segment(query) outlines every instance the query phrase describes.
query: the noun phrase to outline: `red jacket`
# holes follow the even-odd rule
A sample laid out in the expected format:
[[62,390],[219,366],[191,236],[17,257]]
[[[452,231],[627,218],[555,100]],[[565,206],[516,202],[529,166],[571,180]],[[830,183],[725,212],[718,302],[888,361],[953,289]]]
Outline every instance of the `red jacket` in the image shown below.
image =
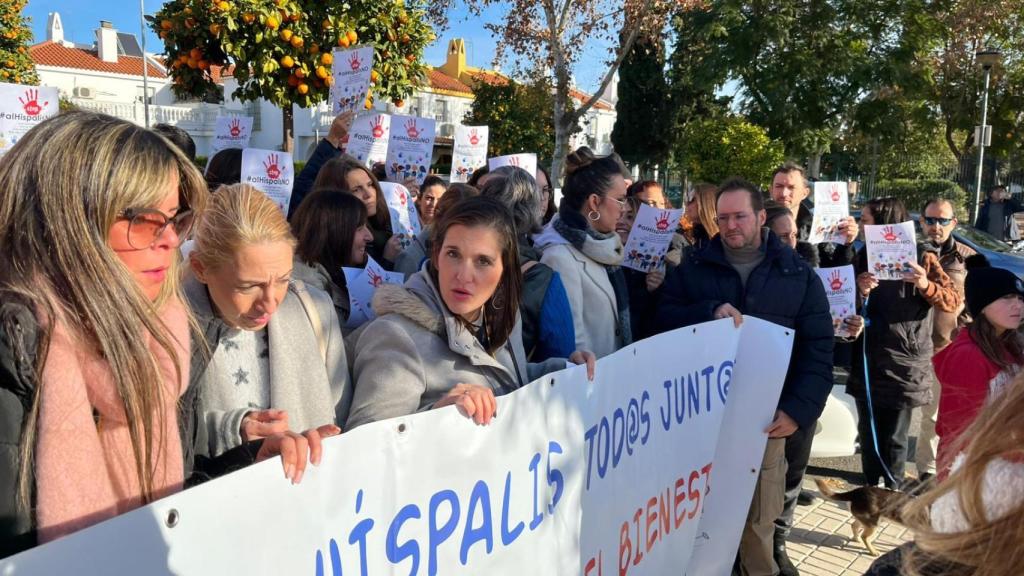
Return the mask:
[[950,453],[957,438],[972,424],[993,390],[997,391],[1008,384],[1019,368],[1002,370],[987,358],[973,339],[968,329],[962,329],[951,344],[933,357],[932,361],[941,389],[935,433],[940,437],[937,458],[940,469],[946,470],[956,454]]

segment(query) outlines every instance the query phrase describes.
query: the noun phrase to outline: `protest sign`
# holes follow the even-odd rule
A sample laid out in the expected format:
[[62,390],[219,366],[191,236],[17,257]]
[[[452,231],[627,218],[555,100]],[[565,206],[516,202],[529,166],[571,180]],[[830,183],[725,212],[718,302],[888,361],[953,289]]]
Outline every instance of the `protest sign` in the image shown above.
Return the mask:
[[835,336],[845,338],[852,335],[843,322],[846,318],[856,314],[856,295],[855,290],[856,284],[855,273],[852,265],[831,268],[820,268],[816,271],[824,287],[830,306]]
[[666,210],[654,208],[642,203],[635,219],[624,249],[624,257],[622,266],[634,269],[646,273],[662,267],[665,255],[675,234],[678,223],[683,213],[683,209],[672,209]]
[[814,209],[811,232],[808,241],[813,244],[825,242],[846,244],[846,236],[838,231],[838,225],[849,216],[849,210],[847,188],[847,182],[814,182]]
[[53,87],[0,83],[0,156],[7,152],[26,133],[41,122],[59,113],[59,96],[58,89]]
[[910,263],[917,264],[917,249],[914,223],[910,221],[891,225],[864,225],[868,265],[868,271],[875,275],[877,280],[903,280],[903,274],[912,270]]
[[467,182],[474,171],[487,164],[487,151],[489,131],[488,126],[470,126],[456,125],[454,138],[452,167],[450,182]]
[[350,314],[344,328],[354,329],[377,317],[371,306],[373,296],[378,288],[384,284],[403,284],[405,279],[403,274],[384,270],[373,258],[367,255],[367,264],[363,269],[346,267],[342,268],[345,278],[350,301]]
[[421,185],[427,174],[432,158],[435,135],[435,121],[430,119],[398,115],[393,115],[387,152],[386,169],[389,180],[401,182],[415,177],[417,185]]
[[294,167],[291,153],[251,148],[245,148],[242,154],[241,182],[248,184],[262,191],[276,203],[283,212],[287,212],[291,195],[294,178]]
[[488,159],[488,164],[489,170],[493,171],[497,168],[508,165],[522,168],[532,176],[536,176],[537,168],[537,159],[536,154],[530,153],[513,154]]
[[216,119],[213,139],[211,144],[210,159],[221,150],[229,148],[239,148],[244,149],[248,147],[252,132],[253,118],[246,116],[221,116]]
[[333,80],[329,95],[332,105],[332,112],[335,116],[344,112],[360,110],[364,107],[370,87],[374,54],[373,46],[359,46],[348,49],[335,49],[332,54],[331,73]]
[[370,113],[357,116],[353,121],[345,151],[368,167],[372,167],[377,162],[386,162],[392,117],[388,114],[378,113]]
[[10,576],[39,573],[138,574],[304,573],[319,576],[350,574],[632,574],[637,576],[670,574],[729,575],[753,491],[766,437],[789,361],[793,331],[748,316],[738,329],[727,319],[684,328],[635,343],[599,361],[594,382],[587,382],[585,366],[575,366],[544,377],[498,400],[497,415],[489,426],[478,426],[451,407],[369,424],[326,440],[321,465],[307,468],[301,485],[290,485],[276,457],[0,562],[0,573]]
[[381,187],[390,213],[393,233],[399,235],[404,249],[410,244],[413,238],[421,233],[422,228],[417,209],[407,188],[401,184],[390,182],[380,182]]

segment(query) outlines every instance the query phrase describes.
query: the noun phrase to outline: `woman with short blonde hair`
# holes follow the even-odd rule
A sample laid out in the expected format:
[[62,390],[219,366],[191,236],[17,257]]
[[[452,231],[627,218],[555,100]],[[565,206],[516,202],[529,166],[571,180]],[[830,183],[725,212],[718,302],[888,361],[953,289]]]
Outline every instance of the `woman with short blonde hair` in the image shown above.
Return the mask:
[[223,188],[211,198],[210,207],[197,226],[195,250],[190,255],[191,272],[185,279],[185,292],[210,347],[209,354],[193,353],[193,371],[200,380],[197,409],[204,424],[196,434],[205,434],[207,441],[197,440],[199,452],[212,457],[252,440],[289,430],[303,430],[329,424],[343,425],[351,399],[346,357],[339,322],[331,300],[325,292],[291,278],[296,241],[284,215],[270,198],[249,185],[237,184]]

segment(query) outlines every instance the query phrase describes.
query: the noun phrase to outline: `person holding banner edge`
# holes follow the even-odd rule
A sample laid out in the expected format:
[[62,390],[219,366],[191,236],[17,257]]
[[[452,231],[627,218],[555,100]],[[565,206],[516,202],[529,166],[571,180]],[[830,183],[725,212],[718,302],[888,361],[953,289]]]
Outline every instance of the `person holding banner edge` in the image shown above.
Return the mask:
[[[435,223],[429,267],[413,275],[404,286],[380,286],[374,297],[373,305],[378,317],[363,329],[355,343],[354,366],[355,394],[348,422],[350,427],[454,404],[477,424],[488,424],[496,414],[495,397],[519,389],[535,379],[566,367],[566,359],[551,359],[539,364],[528,363],[522,343],[520,314],[521,282],[515,227],[509,210],[495,198],[474,197],[458,202]],[[569,363],[586,364],[589,378],[593,378],[596,360],[591,352],[577,350],[570,356]]]
[[[177,282],[178,248],[206,204],[207,192],[201,175],[191,162],[165,138],[130,123],[100,114],[73,111],[42,122],[11,149],[0,168],[0,183],[7,192],[0,203],[0,382],[0,480],[0,558],[75,531],[175,492],[198,476],[221,473],[280,454],[287,477],[296,478],[308,461],[320,462],[320,436],[336,433],[334,429],[273,435],[214,460],[195,458],[188,443],[195,416],[185,408],[195,389],[189,368],[190,319]],[[66,152],[54,157],[53,146]]]
[[739,562],[741,574],[774,576],[780,572],[774,557],[774,523],[783,510],[786,469],[785,438],[801,428],[810,429],[821,413],[832,385],[833,326],[825,291],[814,270],[767,228],[762,227],[766,219],[761,192],[752,183],[736,178],[722,183],[717,194],[717,221],[720,231],[705,248],[689,254],[685,261],[669,275],[663,287],[657,316],[658,328],[663,332],[716,319],[731,318],[738,327],[745,313],[795,330],[792,358],[774,420],[765,431],[768,435],[764,458],[740,543]]

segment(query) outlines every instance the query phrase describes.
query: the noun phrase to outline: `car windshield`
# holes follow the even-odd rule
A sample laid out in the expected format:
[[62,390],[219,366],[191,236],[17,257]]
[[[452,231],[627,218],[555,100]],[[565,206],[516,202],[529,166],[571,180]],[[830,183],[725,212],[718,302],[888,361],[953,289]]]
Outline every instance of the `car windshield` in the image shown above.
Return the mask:
[[958,225],[956,230],[958,235],[965,237],[983,248],[994,251],[1001,252],[1013,252],[1012,247],[1008,244],[985,232],[970,226],[962,225]]

